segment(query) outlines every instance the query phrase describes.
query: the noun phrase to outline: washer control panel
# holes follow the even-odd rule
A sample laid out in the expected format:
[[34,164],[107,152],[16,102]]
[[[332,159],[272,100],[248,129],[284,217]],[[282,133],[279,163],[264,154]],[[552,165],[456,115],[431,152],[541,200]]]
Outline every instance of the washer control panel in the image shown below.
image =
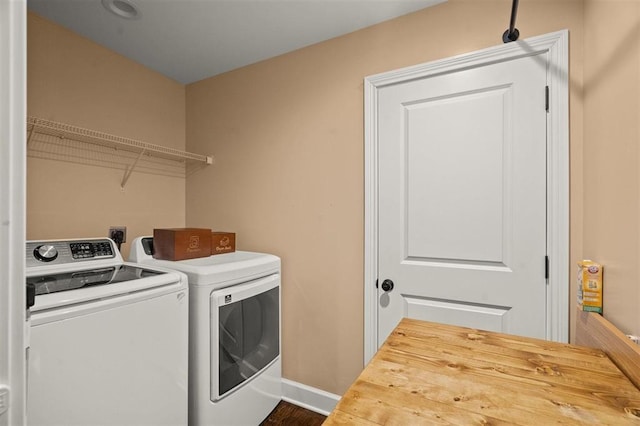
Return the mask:
[[96,242],[82,242],[70,243],[70,248],[73,259],[80,259],[102,257],[113,257],[113,250],[110,241],[98,241]]
[[26,267],[59,264],[67,264],[93,260],[112,259],[116,257],[116,249],[112,241],[108,239],[94,239],[90,240],[52,241],[29,241],[26,245]]

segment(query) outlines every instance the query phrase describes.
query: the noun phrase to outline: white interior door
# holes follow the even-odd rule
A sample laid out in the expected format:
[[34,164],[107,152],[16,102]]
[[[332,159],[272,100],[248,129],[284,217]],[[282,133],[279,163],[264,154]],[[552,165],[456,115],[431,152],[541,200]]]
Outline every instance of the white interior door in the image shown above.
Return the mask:
[[546,53],[389,86],[379,92],[380,135],[379,144],[379,280],[393,280],[395,287],[387,292],[379,285],[379,345],[403,316],[407,317],[543,338],[546,330],[546,288],[545,267],[546,245]]
[[[373,333],[365,331],[365,361],[373,354],[367,336],[377,349],[403,316],[501,332],[566,341],[568,333],[568,308],[556,306],[566,299],[568,273],[564,262],[568,256],[568,181],[568,138],[559,122],[567,123],[567,110],[551,97],[554,114],[549,114],[550,96],[568,95],[554,85],[567,77],[557,75],[564,65],[557,47],[566,41],[566,32],[534,40],[474,53],[413,69],[400,70],[390,77],[373,76],[368,82],[377,85],[369,94],[368,174],[367,233],[365,282],[373,277],[379,284],[368,300],[365,286],[365,328],[373,328]],[[559,161],[566,161],[566,166],[558,167]],[[558,325],[567,330],[557,332]]]

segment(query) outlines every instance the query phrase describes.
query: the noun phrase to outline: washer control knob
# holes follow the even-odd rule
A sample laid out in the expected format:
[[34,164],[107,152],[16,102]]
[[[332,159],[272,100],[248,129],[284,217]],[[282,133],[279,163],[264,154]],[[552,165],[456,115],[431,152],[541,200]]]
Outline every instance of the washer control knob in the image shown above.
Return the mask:
[[37,247],[34,251],[34,255],[37,260],[44,262],[48,262],[52,261],[56,259],[58,255],[58,251],[53,245],[45,244],[46,245],[41,245]]

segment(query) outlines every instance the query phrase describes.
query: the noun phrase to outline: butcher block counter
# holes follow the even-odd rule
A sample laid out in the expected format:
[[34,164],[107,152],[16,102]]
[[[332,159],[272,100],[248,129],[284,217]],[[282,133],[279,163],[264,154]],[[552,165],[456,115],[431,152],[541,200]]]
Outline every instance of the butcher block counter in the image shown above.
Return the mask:
[[403,319],[342,398],[323,425],[418,425],[441,424],[472,425],[526,425],[577,424],[640,425],[640,392],[603,351],[586,347],[408,319]]

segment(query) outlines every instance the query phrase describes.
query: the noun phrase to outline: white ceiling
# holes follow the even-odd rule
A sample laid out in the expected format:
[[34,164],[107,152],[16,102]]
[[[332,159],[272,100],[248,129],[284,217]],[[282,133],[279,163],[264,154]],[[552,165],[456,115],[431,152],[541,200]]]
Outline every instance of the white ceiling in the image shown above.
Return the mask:
[[288,52],[437,4],[447,0],[128,0],[140,9],[139,19],[124,19],[104,8],[100,0],[28,0],[28,8],[38,14],[181,83],[186,84]]

